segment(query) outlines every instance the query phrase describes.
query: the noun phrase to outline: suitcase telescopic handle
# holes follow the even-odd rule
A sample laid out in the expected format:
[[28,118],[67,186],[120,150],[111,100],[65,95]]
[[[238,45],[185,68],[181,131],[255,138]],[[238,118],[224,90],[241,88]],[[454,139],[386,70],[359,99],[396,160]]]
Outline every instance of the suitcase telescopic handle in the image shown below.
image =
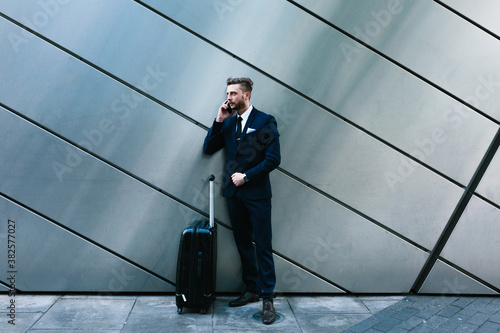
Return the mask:
[[212,174],[209,178],[209,187],[210,191],[209,196],[209,224],[210,228],[213,228],[215,223],[214,220],[214,184],[215,176]]

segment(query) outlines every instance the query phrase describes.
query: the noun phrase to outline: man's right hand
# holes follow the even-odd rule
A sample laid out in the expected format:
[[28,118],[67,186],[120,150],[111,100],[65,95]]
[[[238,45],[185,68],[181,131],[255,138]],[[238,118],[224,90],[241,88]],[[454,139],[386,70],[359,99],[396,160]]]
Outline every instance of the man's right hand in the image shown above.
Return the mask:
[[229,112],[230,108],[228,104],[228,100],[226,100],[221,106],[219,109],[218,114],[216,120],[218,122],[222,122],[232,116],[233,112]]

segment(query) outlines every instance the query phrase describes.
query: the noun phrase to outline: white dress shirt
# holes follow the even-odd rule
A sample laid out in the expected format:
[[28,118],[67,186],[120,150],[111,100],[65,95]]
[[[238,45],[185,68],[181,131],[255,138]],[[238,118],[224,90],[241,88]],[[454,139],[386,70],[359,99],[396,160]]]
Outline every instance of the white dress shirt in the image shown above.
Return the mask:
[[[242,115],[241,114],[242,122],[241,124],[242,128],[242,136],[243,136],[246,123],[252,110],[253,110],[253,106],[251,104],[248,109],[244,111]],[[239,116],[238,114],[237,117]]]

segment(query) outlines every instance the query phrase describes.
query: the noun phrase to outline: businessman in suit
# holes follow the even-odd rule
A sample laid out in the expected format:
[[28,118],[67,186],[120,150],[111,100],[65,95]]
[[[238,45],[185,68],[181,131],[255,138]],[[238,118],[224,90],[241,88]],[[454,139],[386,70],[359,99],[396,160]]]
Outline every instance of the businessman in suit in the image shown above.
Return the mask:
[[212,154],[225,147],[226,153],[225,180],[223,186],[223,196],[227,199],[228,211],[235,241],[240,256],[242,267],[242,277],[247,289],[236,299],[229,302],[229,307],[242,306],[252,302],[258,302],[262,296],[263,304],[262,320],[266,325],[275,321],[275,312],[273,301],[276,278],[272,250],[271,205],[271,188],[269,173],[281,163],[279,135],[275,118],[256,109],[250,103],[253,82],[248,78],[228,78],[227,83],[227,99],[220,107],[216,118],[205,139],[203,148],[205,153]]

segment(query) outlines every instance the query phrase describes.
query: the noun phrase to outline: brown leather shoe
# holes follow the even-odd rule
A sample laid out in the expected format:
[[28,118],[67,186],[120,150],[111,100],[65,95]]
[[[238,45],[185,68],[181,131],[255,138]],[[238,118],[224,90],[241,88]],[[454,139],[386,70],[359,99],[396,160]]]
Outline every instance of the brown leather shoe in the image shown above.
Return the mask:
[[273,302],[272,300],[266,300],[262,302],[264,303],[263,304],[262,319],[263,323],[267,325],[272,324],[275,320],[276,316],[275,315],[275,311],[274,307]]
[[259,296],[255,293],[247,291],[248,292],[244,292],[241,296],[236,299],[229,302],[229,306],[232,307],[236,307],[243,306],[249,303],[258,302],[259,300]]

